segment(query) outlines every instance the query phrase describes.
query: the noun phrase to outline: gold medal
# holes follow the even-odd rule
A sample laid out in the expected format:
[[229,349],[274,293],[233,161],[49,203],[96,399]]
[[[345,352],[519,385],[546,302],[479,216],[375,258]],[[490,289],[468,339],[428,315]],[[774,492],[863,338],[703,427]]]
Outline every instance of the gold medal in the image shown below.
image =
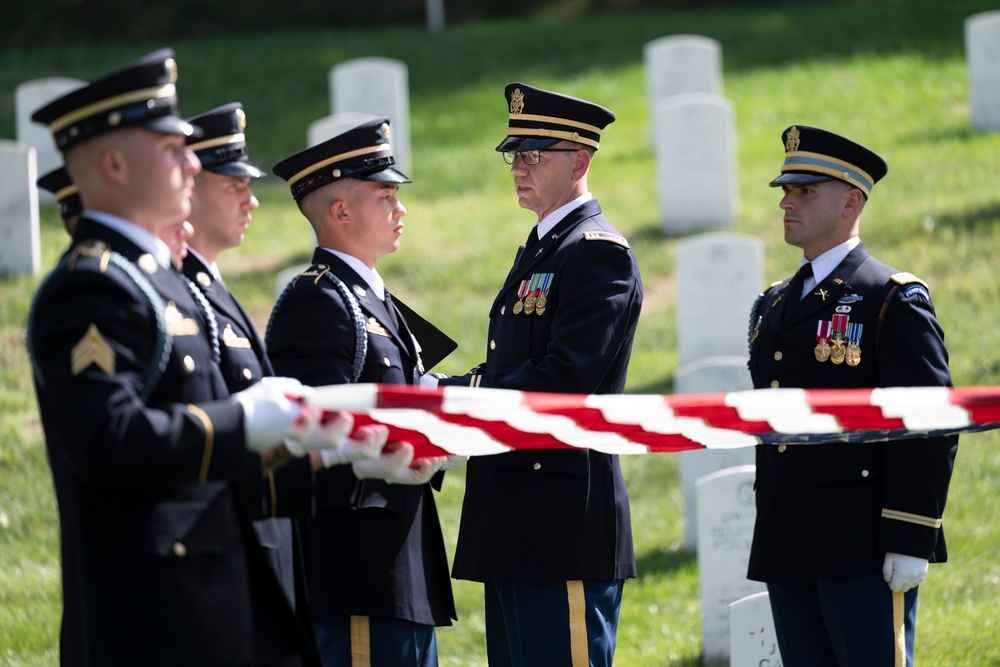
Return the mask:
[[547,304],[547,294],[543,292],[543,293],[539,294],[536,301],[536,313],[540,309],[544,311]]
[[861,357],[861,351],[860,346],[852,342],[847,346],[846,353],[846,363],[850,366],[855,367],[860,363]]
[[535,312],[535,314],[539,316],[543,315],[547,307],[543,304],[538,304],[540,305],[536,305]]
[[817,361],[824,362],[830,358],[831,354],[831,347],[824,338],[814,347],[814,354]]
[[523,302],[519,299],[514,305],[512,309],[515,316],[521,313],[524,307]]
[[525,297],[524,302],[524,313],[530,315],[534,311],[536,304],[536,298],[534,294],[530,294]]
[[846,351],[842,340],[834,339],[830,357],[831,362],[838,365],[843,363],[845,361]]

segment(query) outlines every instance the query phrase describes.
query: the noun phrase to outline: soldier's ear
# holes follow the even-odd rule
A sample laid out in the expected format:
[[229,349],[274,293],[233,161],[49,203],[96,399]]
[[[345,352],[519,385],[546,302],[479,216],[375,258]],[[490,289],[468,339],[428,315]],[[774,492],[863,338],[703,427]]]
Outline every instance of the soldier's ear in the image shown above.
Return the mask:
[[122,152],[117,149],[112,147],[108,147],[99,154],[98,167],[104,177],[113,182],[118,184],[123,183],[126,177],[127,167],[125,158]]

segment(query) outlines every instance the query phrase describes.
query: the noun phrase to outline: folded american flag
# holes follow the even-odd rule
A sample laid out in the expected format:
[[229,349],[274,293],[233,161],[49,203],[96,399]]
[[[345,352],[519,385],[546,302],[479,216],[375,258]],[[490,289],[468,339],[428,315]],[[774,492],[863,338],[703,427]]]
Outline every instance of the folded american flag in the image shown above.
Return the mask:
[[328,411],[347,410],[355,415],[356,426],[380,422],[390,427],[389,441],[400,440],[414,444],[417,458],[445,454],[486,455],[526,449],[591,449],[614,454],[640,454],[706,448],[733,448],[761,444],[858,443],[948,435],[1000,428],[1000,386],[887,388],[838,390],[766,389],[725,393],[669,395],[577,395],[449,386],[433,390],[399,385],[351,384],[313,388],[305,400]]

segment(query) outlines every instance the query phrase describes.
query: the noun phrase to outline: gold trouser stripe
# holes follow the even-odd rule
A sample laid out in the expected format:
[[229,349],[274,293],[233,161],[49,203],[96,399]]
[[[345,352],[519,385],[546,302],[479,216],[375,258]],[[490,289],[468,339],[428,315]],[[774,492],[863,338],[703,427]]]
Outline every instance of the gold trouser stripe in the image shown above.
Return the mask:
[[188,408],[191,413],[201,421],[205,430],[205,445],[202,462],[198,479],[199,483],[206,483],[212,456],[214,444],[214,429],[209,415],[203,410],[189,403]]
[[904,594],[903,592],[892,592],[893,616],[893,624],[895,643],[895,659],[894,663],[895,667],[906,667],[905,627]]
[[567,586],[569,613],[569,625],[571,660],[572,667],[589,667],[589,653],[586,622],[586,605],[582,580],[567,581]]
[[371,667],[370,629],[368,616],[357,616],[351,615],[350,620],[351,646],[351,667]]

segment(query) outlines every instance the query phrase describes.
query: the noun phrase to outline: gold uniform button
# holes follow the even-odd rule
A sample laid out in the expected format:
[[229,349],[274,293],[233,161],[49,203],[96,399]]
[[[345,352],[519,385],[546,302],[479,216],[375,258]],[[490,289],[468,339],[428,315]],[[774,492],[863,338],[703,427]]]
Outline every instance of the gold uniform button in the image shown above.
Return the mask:
[[541,468],[542,467],[540,463],[536,462],[537,463],[534,463],[532,467],[536,471],[540,470]]
[[172,551],[175,556],[179,558],[185,557],[187,553],[186,546],[181,542],[175,542],[172,546]]
[[504,304],[501,308],[500,314],[503,315],[505,314],[505,306]]
[[383,362],[386,367],[387,367],[391,366],[391,362],[389,358],[388,357],[384,357]]
[[777,361],[781,361],[783,356],[782,352],[777,350],[774,354],[774,360]]
[[772,380],[770,384],[770,387],[773,388],[779,388],[779,382],[776,380]]
[[194,371],[196,367],[195,361],[190,355],[186,355],[183,360],[183,364],[185,369],[190,373]]
[[244,368],[242,373],[244,378],[247,380],[251,380],[252,378],[252,371],[248,368]]
[[787,450],[787,445],[785,444],[779,444],[777,449],[779,453],[783,453]]
[[495,340],[491,340],[490,343],[490,348],[491,350],[495,350],[496,348],[496,342]]
[[861,473],[862,477],[864,478],[868,478],[870,474],[868,470],[863,470]]

